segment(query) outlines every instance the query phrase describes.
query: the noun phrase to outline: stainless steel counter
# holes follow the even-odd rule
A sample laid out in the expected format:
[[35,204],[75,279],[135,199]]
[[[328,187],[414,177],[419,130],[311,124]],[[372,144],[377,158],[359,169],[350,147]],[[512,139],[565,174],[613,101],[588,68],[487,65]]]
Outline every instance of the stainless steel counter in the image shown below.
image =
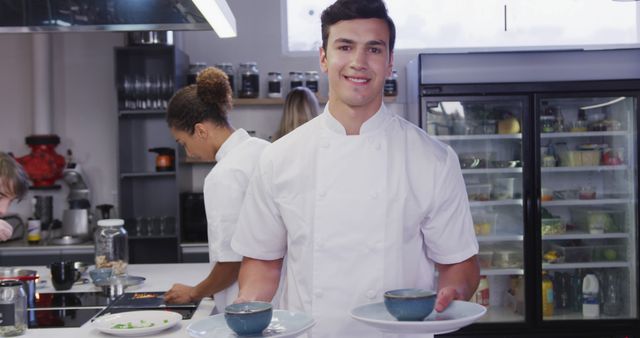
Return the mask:
[[28,265],[36,265],[40,264],[45,265],[49,264],[53,261],[60,260],[78,260],[92,262],[95,251],[93,242],[86,242],[81,244],[69,245],[45,245],[41,244],[31,245],[25,241],[17,240],[0,244],[0,265],[5,266]]

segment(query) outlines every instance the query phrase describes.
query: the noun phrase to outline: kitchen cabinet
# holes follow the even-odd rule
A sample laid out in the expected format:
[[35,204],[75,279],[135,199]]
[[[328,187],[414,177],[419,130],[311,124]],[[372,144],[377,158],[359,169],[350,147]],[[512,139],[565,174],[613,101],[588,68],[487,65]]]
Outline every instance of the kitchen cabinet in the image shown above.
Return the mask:
[[[447,55],[420,54],[419,58],[422,68],[412,68],[415,93],[413,105],[417,111],[417,122],[428,134],[452,147],[458,155],[480,248],[478,257],[484,286],[488,284],[488,291],[476,293],[472,300],[488,306],[487,316],[454,335],[530,335],[631,336],[640,328],[637,259],[638,252],[637,143],[640,79],[561,81],[502,82],[477,76],[474,82],[446,81],[446,74],[458,75],[456,67],[425,70],[424,64],[439,64]],[[519,54],[512,53],[505,71],[493,62],[493,74],[516,72]],[[537,63],[534,68],[537,76],[545,69]],[[584,283],[597,281],[596,292]],[[428,75],[437,73],[442,82],[435,82]],[[526,74],[519,77],[526,81]]]
[[118,95],[118,150],[119,200],[121,217],[125,219],[125,226],[129,234],[130,259],[131,263],[146,263],[175,262],[179,261],[180,226],[179,222],[178,189],[179,166],[174,162],[172,168],[157,168],[154,155],[148,149],[162,147],[174,149],[175,154],[176,144],[165,122],[166,109],[168,101],[176,89],[185,85],[188,66],[188,56],[174,46],[160,45],[137,46],[119,47],[115,49],[115,76]]

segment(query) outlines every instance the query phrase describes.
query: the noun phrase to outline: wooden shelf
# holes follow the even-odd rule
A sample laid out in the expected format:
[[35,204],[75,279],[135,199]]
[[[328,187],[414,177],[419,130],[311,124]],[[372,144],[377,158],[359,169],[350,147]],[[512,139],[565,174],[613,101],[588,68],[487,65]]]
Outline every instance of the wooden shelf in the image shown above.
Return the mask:
[[[234,106],[253,106],[257,105],[270,106],[276,106],[283,105],[285,100],[284,98],[234,98],[233,101]],[[397,101],[397,97],[384,97],[383,100],[386,103],[393,103]],[[328,98],[324,97],[317,97],[319,104],[325,104],[328,102]]]
[[122,179],[131,178],[144,178],[159,177],[168,176],[166,177],[175,176],[175,171],[168,171],[166,172],[151,172],[125,173],[121,173],[120,176]]

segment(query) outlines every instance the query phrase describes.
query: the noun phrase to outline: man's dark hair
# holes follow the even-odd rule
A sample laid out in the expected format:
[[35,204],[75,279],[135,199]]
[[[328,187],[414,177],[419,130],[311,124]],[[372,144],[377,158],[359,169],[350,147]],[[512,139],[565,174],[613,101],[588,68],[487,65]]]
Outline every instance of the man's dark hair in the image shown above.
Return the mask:
[[321,19],[322,41],[322,48],[326,51],[328,42],[329,30],[330,27],[340,21],[346,20],[375,18],[384,20],[387,24],[389,32],[389,53],[393,52],[395,41],[395,26],[392,20],[388,15],[386,6],[382,0],[338,0],[322,12]]

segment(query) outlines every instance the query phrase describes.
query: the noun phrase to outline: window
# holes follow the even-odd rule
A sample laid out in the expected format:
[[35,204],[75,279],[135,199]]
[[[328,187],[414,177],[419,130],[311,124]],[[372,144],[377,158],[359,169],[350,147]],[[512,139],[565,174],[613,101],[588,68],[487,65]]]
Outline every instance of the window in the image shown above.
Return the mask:
[[[517,49],[537,47],[548,48],[581,48],[595,46],[631,46],[639,44],[638,31],[638,6],[636,2],[604,0],[421,0],[386,0],[388,10],[397,27],[396,49],[436,49],[440,48],[497,49]],[[321,46],[320,17],[322,10],[336,0],[285,0],[286,12],[286,49],[290,52],[316,51]]]

